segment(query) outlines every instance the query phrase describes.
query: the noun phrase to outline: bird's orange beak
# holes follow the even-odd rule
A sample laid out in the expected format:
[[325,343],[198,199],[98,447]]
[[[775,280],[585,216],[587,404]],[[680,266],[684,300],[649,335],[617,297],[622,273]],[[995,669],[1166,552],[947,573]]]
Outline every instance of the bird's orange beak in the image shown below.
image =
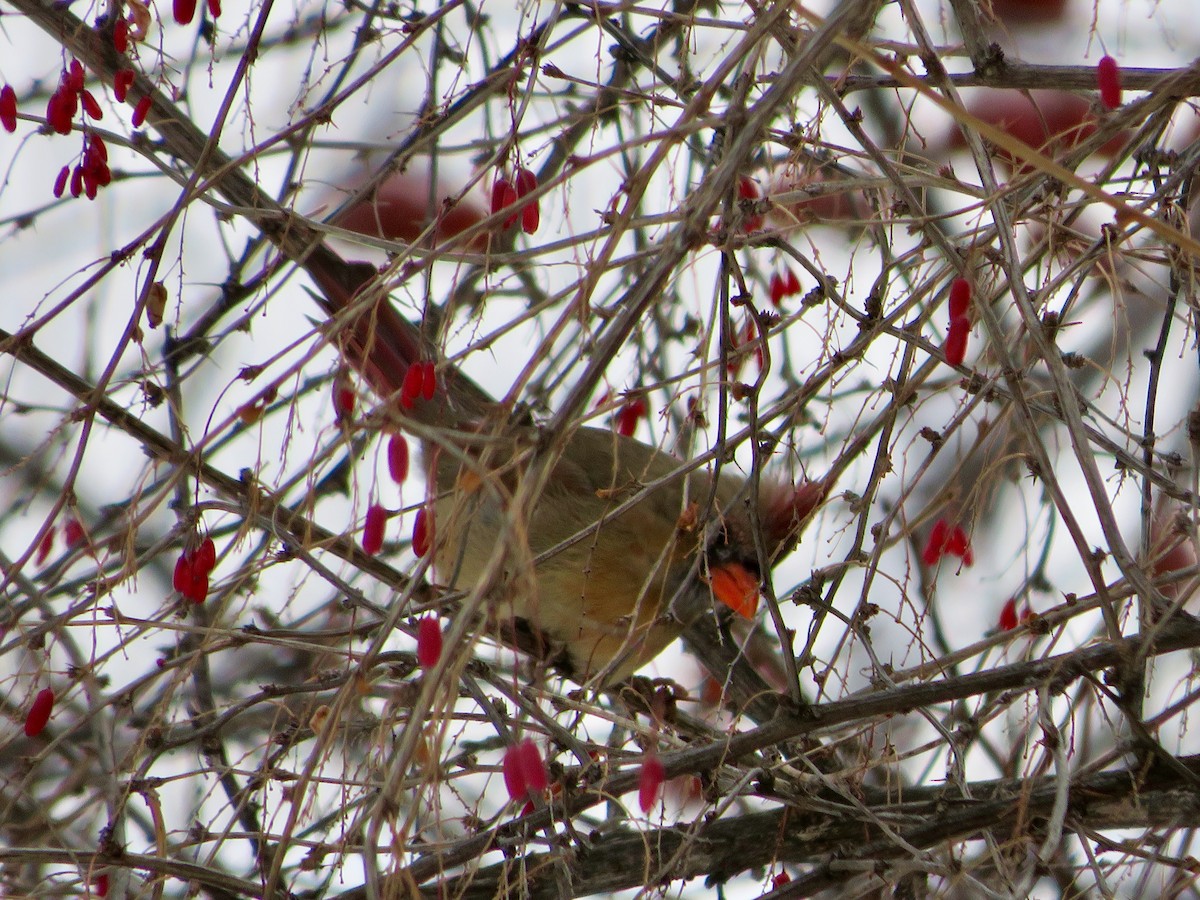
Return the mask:
[[750,620],[757,611],[760,590],[758,580],[741,564],[734,562],[729,562],[710,567],[709,572],[709,583],[714,596],[740,616]]

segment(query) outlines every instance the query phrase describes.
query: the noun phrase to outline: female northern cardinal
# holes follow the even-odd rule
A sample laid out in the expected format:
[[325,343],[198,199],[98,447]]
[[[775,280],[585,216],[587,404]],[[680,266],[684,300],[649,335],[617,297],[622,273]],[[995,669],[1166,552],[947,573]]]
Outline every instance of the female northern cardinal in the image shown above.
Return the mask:
[[[767,483],[751,505],[741,477],[725,472],[715,481],[704,471],[672,479],[682,465],[677,458],[605,429],[579,428],[558,445],[558,455],[524,518],[513,518],[514,499],[540,436],[532,424],[503,425],[496,402],[458,370],[442,365],[435,398],[397,411],[439,431],[437,446],[427,443],[426,454],[436,484],[434,562],[438,579],[449,586],[468,590],[484,577],[498,551],[506,554],[491,586],[496,622],[529,631],[552,662],[574,680],[611,683],[626,677],[669,644],[710,595],[748,618],[757,607],[762,561],[770,565],[794,543],[798,529],[826,493],[824,483],[809,483],[794,489]],[[410,365],[434,358],[418,329],[395,312],[382,291],[367,290],[376,272],[370,266],[326,267],[310,258],[305,266],[323,290],[319,299],[335,320],[342,353],[384,399],[400,398]],[[699,518],[710,509],[717,518],[713,528]],[[641,486],[662,480],[663,484],[645,493]],[[753,538],[757,521],[761,550]]]

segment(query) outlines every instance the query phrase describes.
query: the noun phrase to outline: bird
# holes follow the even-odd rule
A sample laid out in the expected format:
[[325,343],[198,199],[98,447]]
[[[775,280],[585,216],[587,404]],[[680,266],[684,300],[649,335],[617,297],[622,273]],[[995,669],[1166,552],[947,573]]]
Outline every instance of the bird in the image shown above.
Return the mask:
[[[744,478],[727,464],[715,475],[701,468],[680,475],[685,463],[669,453],[606,428],[580,426],[555,440],[524,415],[509,413],[458,368],[437,360],[437,389],[430,401],[400,402],[411,367],[433,363],[437,355],[418,327],[396,312],[370,264],[324,265],[310,259],[306,267],[321,290],[313,295],[331,317],[331,329],[345,359],[397,413],[423,427],[425,460],[433,493],[433,566],[436,582],[450,589],[471,590],[488,578],[490,617],[525,647],[532,647],[561,674],[581,684],[613,685],[628,678],[675,640],[692,618],[715,605],[749,618],[755,613],[764,570],[794,546],[800,530],[827,494],[827,481],[805,482],[795,487],[763,478],[753,494]],[[525,505],[515,503],[532,460],[549,453],[545,476]]]

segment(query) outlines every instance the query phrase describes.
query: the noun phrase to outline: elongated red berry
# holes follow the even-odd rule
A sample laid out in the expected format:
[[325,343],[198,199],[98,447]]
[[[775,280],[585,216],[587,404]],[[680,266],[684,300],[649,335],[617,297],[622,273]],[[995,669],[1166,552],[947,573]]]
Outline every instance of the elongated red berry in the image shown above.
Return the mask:
[[432,400],[436,394],[437,388],[437,375],[435,363],[428,361],[422,364],[421,377],[421,397],[425,400]]
[[783,276],[777,273],[773,273],[770,277],[768,286],[770,302],[777,307],[781,306],[783,300],[787,293],[786,284]]
[[84,171],[82,166],[76,165],[73,169],[70,184],[70,192],[73,197],[77,198],[83,194],[84,186]]
[[220,0],[207,0],[207,5],[210,16],[214,19],[219,18],[221,11],[221,7]]
[[[494,181],[491,198],[491,212],[495,213],[513,206],[519,199],[516,189],[506,178],[501,177]],[[507,229],[517,222],[519,211],[515,209],[503,222],[503,228]]]
[[55,695],[53,690],[49,688],[43,688],[36,696],[27,715],[24,726],[24,732],[27,737],[35,737],[43,731],[51,716],[55,701]]
[[125,102],[129,89],[132,85],[135,77],[135,72],[130,69],[123,69],[115,72],[113,88],[115,98],[120,102]]
[[964,278],[955,278],[951,285],[949,295],[949,310],[951,319],[966,317],[969,311],[972,290],[970,282]]
[[788,296],[793,296],[800,293],[801,289],[801,284],[797,275],[791,268],[785,268],[785,283],[786,291]]
[[80,94],[85,115],[94,120],[101,120],[103,117],[103,111],[95,97],[90,91],[85,89]]
[[148,94],[138,101],[131,119],[131,123],[135,128],[141,126],[145,121],[152,105],[152,96]]
[[964,362],[970,330],[970,323],[966,317],[952,318],[945,343],[944,350],[946,361],[949,365],[958,366]]
[[114,48],[118,54],[123,54],[128,50],[129,25],[128,20],[121,18],[116,20],[113,27],[113,42]]
[[61,88],[51,94],[47,102],[46,117],[48,123],[54,132],[60,134],[70,134],[72,127],[72,118],[74,114],[73,104]]
[[173,15],[176,22],[181,25],[187,25],[193,20],[196,9],[196,0],[173,0]]
[[427,555],[432,545],[434,534],[434,524],[432,514],[427,507],[423,507],[416,512],[413,528],[412,539],[412,548],[416,556],[423,557]]
[[950,533],[950,526],[945,518],[937,518],[931,530],[925,546],[922,552],[922,560],[926,566],[934,566],[940,561],[945,551],[946,544]]
[[436,616],[431,615],[422,618],[418,624],[417,647],[417,656],[419,665],[423,668],[428,669],[433,668],[440,660],[443,647],[443,635],[439,621]]
[[[526,202],[521,206],[520,215],[521,226],[524,233],[531,234],[537,231],[540,223],[540,209],[538,201],[534,199]],[[514,188],[518,198],[523,198],[537,188],[538,182],[535,173],[526,168],[521,168],[516,171]]]
[[402,484],[406,480],[409,469],[409,449],[405,436],[396,434],[390,437],[388,442],[386,455],[389,474],[397,484]]
[[519,745],[512,745],[506,749],[502,763],[502,772],[506,789],[510,799],[518,801],[525,799],[528,789],[520,756]]
[[665,777],[665,767],[657,755],[648,754],[644,759],[640,768],[638,784],[639,805],[643,813],[648,814],[657,803]]
[[965,565],[969,566],[973,565],[974,557],[968,534],[960,524],[956,524],[950,532],[945,543],[945,551],[961,559]]
[[1005,632],[1013,630],[1018,626],[1018,617],[1016,609],[1016,602],[1014,598],[1011,598],[1006,601],[1001,610],[998,622],[998,626],[1000,630]]
[[53,196],[60,199],[65,191],[68,180],[70,176],[70,166],[63,166],[56,178],[53,189]]
[[644,399],[637,397],[624,404],[616,413],[617,432],[622,436],[629,437],[635,433],[638,424],[647,412],[647,405]]
[[181,593],[191,584],[193,566],[193,562],[189,554],[184,553],[179,556],[176,562],[173,573],[173,580],[172,585],[175,590]]
[[99,873],[92,882],[92,894],[98,898],[107,898],[109,887],[109,877],[107,873]]
[[52,550],[56,528],[52,525],[45,533],[39,543],[35,559],[35,566],[41,566],[46,562]]
[[548,787],[549,781],[546,767],[537,746],[532,739],[526,738],[518,744],[517,748],[522,774],[527,790],[531,793],[541,793]]
[[216,560],[215,544],[211,538],[206,537],[200,542],[193,555],[193,568],[208,575],[215,568]]
[[0,124],[9,133],[15,132],[17,125],[17,101],[15,91],[11,85],[5,84],[0,90]]
[[409,365],[405,373],[401,386],[399,401],[401,408],[408,410],[413,408],[417,399],[422,396],[425,386],[426,375],[425,364],[421,362],[416,362]]
[[527,168],[521,167],[515,172],[514,181],[514,186],[519,198],[522,198],[536,189],[538,185],[536,174]]
[[1109,110],[1113,110],[1121,106],[1122,92],[1119,65],[1113,57],[1106,55],[1099,60],[1097,67],[1097,80],[1102,104]]
[[369,555],[376,555],[382,550],[387,517],[387,512],[381,505],[373,504],[367,509],[362,537],[362,549]]
[[540,225],[540,210],[538,202],[536,200],[528,202],[521,210],[520,217],[522,231],[527,234],[532,234],[536,232]]
[[67,73],[65,73],[65,79],[69,90],[76,94],[84,90],[85,82],[85,71],[81,62],[77,59],[72,59]]
[[86,538],[86,533],[82,525],[77,518],[72,517],[68,519],[64,525],[64,541],[68,549],[73,549],[83,543]]

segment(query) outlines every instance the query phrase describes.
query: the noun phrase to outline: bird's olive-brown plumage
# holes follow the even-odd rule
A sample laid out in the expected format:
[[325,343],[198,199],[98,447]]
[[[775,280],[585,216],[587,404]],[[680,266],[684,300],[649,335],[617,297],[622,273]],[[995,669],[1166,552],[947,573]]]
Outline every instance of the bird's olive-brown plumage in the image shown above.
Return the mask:
[[[757,555],[751,539],[742,479],[728,470],[718,478],[714,497],[711,477],[705,470],[674,478],[681,461],[640,442],[603,429],[582,428],[570,436],[525,519],[517,516],[512,499],[529,446],[510,442],[467,457],[438,452],[436,461],[438,538],[435,560],[438,579],[454,587],[468,589],[479,582],[497,552],[505,554],[499,582],[492,585],[495,616],[524,620],[565,654],[569,674],[582,681],[600,673],[604,682],[621,679],[655,656],[680,633],[682,606],[671,610],[672,600],[694,568],[707,531],[695,513],[711,500],[724,525],[718,532],[730,538],[729,553],[757,572]],[[539,561],[533,560],[575,538],[579,539]],[[643,486],[663,479],[668,482],[642,494]],[[781,540],[772,534],[767,551],[775,552]]]

